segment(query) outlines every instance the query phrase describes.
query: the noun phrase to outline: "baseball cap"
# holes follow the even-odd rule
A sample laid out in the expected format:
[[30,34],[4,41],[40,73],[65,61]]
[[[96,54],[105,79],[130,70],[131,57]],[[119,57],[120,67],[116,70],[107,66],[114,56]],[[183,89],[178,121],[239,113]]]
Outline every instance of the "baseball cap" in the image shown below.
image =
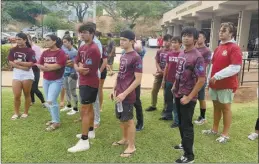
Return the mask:
[[130,40],[135,40],[135,36],[134,32],[133,32],[130,30],[126,30],[124,31],[123,31],[120,33],[120,37],[122,37],[126,38]]

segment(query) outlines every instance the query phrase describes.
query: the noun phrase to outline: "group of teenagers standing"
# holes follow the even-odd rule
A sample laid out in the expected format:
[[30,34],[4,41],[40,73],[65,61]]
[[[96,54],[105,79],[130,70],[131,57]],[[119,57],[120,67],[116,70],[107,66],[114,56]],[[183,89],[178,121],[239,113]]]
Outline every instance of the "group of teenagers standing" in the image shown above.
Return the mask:
[[[206,108],[205,98],[206,76],[206,68],[211,61],[212,65],[212,71],[209,80],[209,93],[213,102],[214,110],[214,121],[212,129],[202,131],[202,133],[210,135],[219,135],[219,123],[223,113],[223,132],[216,141],[224,143],[229,140],[229,130],[232,116],[231,111],[231,104],[233,100],[234,94],[238,86],[237,74],[240,70],[242,62],[241,50],[232,40],[235,30],[234,24],[229,23],[222,23],[219,33],[221,44],[215,49],[213,57],[211,57],[211,52],[205,45],[206,36],[204,32],[198,31],[192,27],[185,27],[178,38],[167,35],[163,36],[164,47],[157,52],[156,59],[157,72],[154,74],[155,80],[152,95],[152,105],[145,111],[151,111],[156,110],[157,93],[161,85],[164,89],[164,108],[162,114],[161,120],[173,120],[172,128],[179,127],[181,139],[181,144],[173,146],[174,149],[183,150],[184,154],[175,162],[179,163],[190,163],[194,162],[194,154],[193,150],[194,136],[194,131],[192,122],[195,106],[198,98],[200,105],[200,117],[194,122],[201,125],[206,122],[205,116]],[[74,106],[70,113],[71,114],[78,112],[77,105],[78,100],[75,90],[75,80],[79,79],[80,118],[82,129],[81,133],[76,135],[79,140],[75,145],[67,150],[73,153],[87,150],[90,148],[89,139],[95,138],[95,131],[94,133],[96,114],[101,109],[95,106],[100,91],[100,78],[105,68],[103,64],[107,57],[107,51],[99,45],[95,35],[96,25],[90,22],[80,25],[78,30],[81,40],[84,42],[77,51],[73,49],[73,41],[68,37],[64,37],[63,40],[54,35],[47,35],[45,42],[47,48],[38,59],[27,35],[23,33],[19,33],[16,38],[17,46],[12,48],[8,57],[10,64],[13,68],[13,89],[15,104],[15,113],[12,117],[13,121],[19,117],[24,118],[28,117],[28,111],[31,104],[30,92],[35,93],[41,97],[36,88],[33,90],[31,89],[35,76],[32,69],[38,69],[43,71],[43,86],[45,97],[41,99],[44,107],[48,108],[52,119],[46,123],[46,131],[51,131],[60,127],[59,105],[57,100],[63,86],[67,89],[67,108],[71,108],[71,96],[74,101]],[[126,145],[127,147],[120,157],[129,157],[136,151],[135,142],[135,131],[143,129],[143,116],[142,107],[140,99],[140,87],[143,67],[142,60],[145,53],[142,47],[135,42],[136,38],[135,34],[129,30],[125,30],[120,33],[120,46],[124,50],[120,60],[120,65],[118,74],[110,97],[115,102],[115,110],[116,116],[120,121],[120,125],[122,132],[121,140],[117,141],[112,144],[114,146]],[[19,110],[21,102],[20,99],[22,90],[24,92],[25,100],[25,108],[24,113],[20,117]],[[137,114],[137,124],[136,127],[133,118],[133,107],[135,106]],[[183,51],[180,47],[184,47]]]

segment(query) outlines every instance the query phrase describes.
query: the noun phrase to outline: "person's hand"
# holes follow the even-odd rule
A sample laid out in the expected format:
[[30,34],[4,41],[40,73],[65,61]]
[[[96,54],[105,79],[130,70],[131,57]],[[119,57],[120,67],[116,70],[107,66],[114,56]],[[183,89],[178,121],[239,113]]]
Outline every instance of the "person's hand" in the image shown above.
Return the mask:
[[123,93],[119,94],[115,99],[115,102],[118,103],[123,101],[126,97],[127,96]]
[[181,99],[181,101],[180,99],[181,104],[185,105],[189,103],[191,100],[189,97],[184,95]]
[[19,60],[15,60],[13,61],[14,63],[19,65],[20,61]]
[[211,79],[210,77],[209,83],[211,84],[215,84],[216,80],[215,76],[214,78],[213,76]]
[[173,85],[171,89],[172,94],[173,93],[175,88],[175,85]]
[[165,87],[165,81],[163,80],[161,84],[161,88],[164,89]]
[[88,68],[81,68],[81,66],[78,70],[79,73],[83,75],[87,75],[89,73],[90,69]]
[[83,68],[83,64],[80,62],[79,61],[78,66]]
[[113,91],[110,95],[110,98],[113,102],[114,100],[114,96],[116,96],[116,91],[114,89]]
[[73,67],[74,62],[71,60],[67,60],[66,65],[66,66]]

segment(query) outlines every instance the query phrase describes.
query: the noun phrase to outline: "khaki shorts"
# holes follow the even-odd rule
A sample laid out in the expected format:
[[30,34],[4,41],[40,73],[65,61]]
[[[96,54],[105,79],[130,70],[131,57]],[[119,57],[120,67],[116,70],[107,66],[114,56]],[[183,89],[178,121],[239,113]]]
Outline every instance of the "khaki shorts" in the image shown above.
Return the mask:
[[233,102],[234,94],[232,89],[215,90],[214,90],[210,88],[209,89],[209,94],[212,100],[216,100],[223,104],[233,103],[231,102]]

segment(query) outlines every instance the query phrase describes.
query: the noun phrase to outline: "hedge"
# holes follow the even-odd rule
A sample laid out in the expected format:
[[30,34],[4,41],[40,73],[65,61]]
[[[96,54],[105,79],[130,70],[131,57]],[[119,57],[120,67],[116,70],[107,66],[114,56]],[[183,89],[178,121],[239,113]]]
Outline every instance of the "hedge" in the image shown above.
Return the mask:
[[11,45],[5,44],[7,45],[2,45],[1,52],[1,56],[2,54],[1,59],[1,68],[3,69],[4,68],[8,68],[8,58],[7,60],[11,47]]
[[[102,37],[99,39],[102,44],[103,45],[107,45],[107,43],[109,39],[110,38],[106,38]],[[113,38],[114,42],[115,40],[116,46],[118,46],[120,45],[120,39],[118,38]]]

